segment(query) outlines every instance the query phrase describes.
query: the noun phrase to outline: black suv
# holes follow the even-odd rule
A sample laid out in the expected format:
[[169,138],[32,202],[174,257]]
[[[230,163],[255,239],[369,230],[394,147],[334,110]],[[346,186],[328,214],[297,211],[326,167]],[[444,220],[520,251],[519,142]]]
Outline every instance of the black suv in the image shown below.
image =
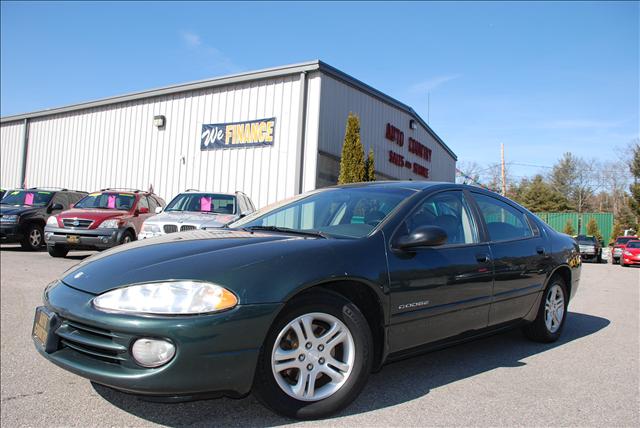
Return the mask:
[[49,216],[67,209],[85,196],[86,192],[76,191],[65,189],[38,188],[7,190],[0,202],[0,243],[20,243],[23,249],[33,251],[38,249],[44,244],[43,230]]
[[574,237],[578,244],[580,249],[580,253],[582,260],[589,260],[594,261],[594,260],[598,263],[602,263],[602,247],[601,243],[598,238],[592,235],[578,235]]

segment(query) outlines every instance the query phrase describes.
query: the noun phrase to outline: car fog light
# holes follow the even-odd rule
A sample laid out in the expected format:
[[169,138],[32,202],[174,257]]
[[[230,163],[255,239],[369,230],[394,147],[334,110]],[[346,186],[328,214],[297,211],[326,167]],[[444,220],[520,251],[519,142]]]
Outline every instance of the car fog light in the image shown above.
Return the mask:
[[175,346],[168,341],[160,339],[142,338],[135,342],[132,348],[132,354],[136,362],[143,367],[158,367],[165,364],[171,360],[175,354]]
[[102,242],[106,244],[107,242],[108,244],[108,238],[104,237],[100,239],[102,240]]

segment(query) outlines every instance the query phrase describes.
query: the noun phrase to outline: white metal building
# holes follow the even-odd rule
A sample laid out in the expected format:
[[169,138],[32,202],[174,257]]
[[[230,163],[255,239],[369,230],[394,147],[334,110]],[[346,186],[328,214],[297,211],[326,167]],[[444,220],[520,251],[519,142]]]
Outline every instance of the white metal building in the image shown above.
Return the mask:
[[412,108],[320,61],[303,63],[151,90],[58,108],[0,118],[0,184],[3,188],[40,186],[59,187],[90,191],[107,187],[149,188],[150,184],[158,194],[167,200],[187,188],[223,192],[245,191],[259,207],[302,192],[336,183],[347,115],[352,112],[360,116],[362,141],[366,151],[373,147],[377,174],[380,179],[427,179],[437,181],[454,181],[456,156]]

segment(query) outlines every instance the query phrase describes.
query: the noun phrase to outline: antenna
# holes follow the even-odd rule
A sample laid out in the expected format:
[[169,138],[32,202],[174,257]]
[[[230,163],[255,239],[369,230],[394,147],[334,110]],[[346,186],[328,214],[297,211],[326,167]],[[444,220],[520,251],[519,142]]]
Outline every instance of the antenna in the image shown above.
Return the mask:
[[504,149],[504,145],[505,144],[501,143],[501,168],[502,188],[502,195],[506,197],[506,181],[505,166]]

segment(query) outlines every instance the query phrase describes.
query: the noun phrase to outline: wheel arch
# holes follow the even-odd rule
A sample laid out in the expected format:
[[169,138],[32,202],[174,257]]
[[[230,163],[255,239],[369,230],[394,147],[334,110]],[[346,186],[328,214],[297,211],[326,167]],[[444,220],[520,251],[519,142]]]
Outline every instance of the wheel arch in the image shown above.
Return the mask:
[[549,275],[545,287],[546,288],[553,277],[557,275],[561,277],[564,281],[567,289],[567,300],[569,300],[571,295],[572,283],[572,274],[571,269],[567,264],[563,264],[554,268]]

